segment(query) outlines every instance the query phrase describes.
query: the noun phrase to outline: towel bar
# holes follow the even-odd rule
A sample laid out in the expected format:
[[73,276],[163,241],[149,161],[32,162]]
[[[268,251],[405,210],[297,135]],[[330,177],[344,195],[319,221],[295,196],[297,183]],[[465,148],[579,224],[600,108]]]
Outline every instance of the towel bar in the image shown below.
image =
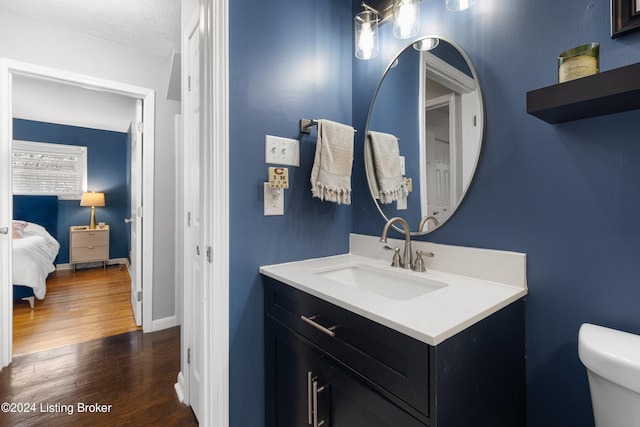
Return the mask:
[[[314,119],[306,119],[302,118],[301,120],[300,118],[300,132],[303,133],[310,134],[311,132],[311,127],[316,126],[318,125],[318,121]],[[353,131],[357,133],[357,129],[353,129],[355,130]]]

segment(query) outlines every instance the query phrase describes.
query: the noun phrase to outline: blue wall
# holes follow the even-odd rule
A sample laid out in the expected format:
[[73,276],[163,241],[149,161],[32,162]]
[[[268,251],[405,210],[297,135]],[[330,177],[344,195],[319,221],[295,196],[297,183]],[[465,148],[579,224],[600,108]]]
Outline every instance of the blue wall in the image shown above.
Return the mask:
[[[127,181],[128,166],[127,157],[129,139],[127,133],[100,130],[17,119],[13,121],[13,138],[19,140],[32,141],[84,146],[88,147],[87,167],[88,171],[88,190],[104,192],[106,207],[96,208],[96,222],[106,222],[110,228],[110,258],[128,258],[129,229],[124,223],[124,218],[129,216],[129,191]],[[90,217],[90,208],[79,206],[80,200],[59,200],[58,205],[58,223],[57,238],[61,246],[57,262],[66,264],[69,260],[69,227],[73,225],[88,225]]]
[[[343,0],[318,1],[314,0],[275,0],[267,3],[255,0],[235,0],[230,3],[230,194],[230,426],[264,426],[264,368],[263,345],[264,328],[263,289],[257,268],[261,265],[347,252],[348,248],[348,235],[351,228],[351,207],[312,199],[309,179],[315,150],[316,135],[299,134],[299,118],[324,118],[350,124],[352,116],[351,93],[351,62],[352,50],[351,27],[351,5]],[[289,167],[290,188],[285,191],[285,216],[263,216],[263,182],[267,181],[268,172],[264,157],[264,134],[300,139],[300,168]]]
[[[638,133],[640,110],[552,126],[526,113],[526,91],[557,83],[557,55],[568,48],[594,41],[600,42],[600,68],[604,71],[640,61],[640,32],[612,40],[609,27],[609,1],[548,0],[528,1],[482,0],[475,9],[457,13],[446,12],[443,2],[422,2],[422,35],[437,34],[455,41],[467,52],[476,67],[484,91],[487,119],[486,139],[475,180],[459,211],[440,229],[423,239],[448,244],[527,252],[528,297],[526,318],[528,427],[593,426],[587,377],[577,354],[577,333],[582,322],[591,322],[640,334],[640,264],[637,260],[640,225],[637,215],[640,208],[640,149]],[[368,106],[378,80],[391,57],[408,43],[391,39],[389,24],[381,27],[381,57],[366,62],[353,59],[353,121],[360,130],[364,127]],[[366,191],[354,194],[352,231],[365,234],[378,234],[384,225]],[[354,188],[366,186],[361,154],[355,159]],[[354,11],[360,10],[359,1],[353,1]]]

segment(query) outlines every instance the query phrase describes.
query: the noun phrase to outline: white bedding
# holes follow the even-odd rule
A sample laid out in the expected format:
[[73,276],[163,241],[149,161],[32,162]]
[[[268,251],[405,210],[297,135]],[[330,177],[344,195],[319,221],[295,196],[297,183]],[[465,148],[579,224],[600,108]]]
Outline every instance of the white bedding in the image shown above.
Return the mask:
[[55,270],[53,262],[58,253],[60,246],[58,242],[47,232],[45,228],[37,224],[29,223],[22,232],[22,237],[13,239],[13,283],[17,285],[29,286],[33,288],[35,296],[39,299],[43,299],[46,293],[46,279],[49,273]]

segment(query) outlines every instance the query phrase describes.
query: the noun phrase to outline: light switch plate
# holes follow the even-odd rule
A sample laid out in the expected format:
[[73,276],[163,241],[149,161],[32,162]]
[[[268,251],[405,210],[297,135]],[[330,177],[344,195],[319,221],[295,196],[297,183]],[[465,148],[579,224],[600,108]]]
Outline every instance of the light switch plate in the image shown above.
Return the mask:
[[284,215],[284,189],[274,189],[270,188],[270,184],[268,182],[264,182],[264,216]]
[[274,164],[294,166],[298,167],[300,162],[299,157],[299,140],[267,135],[265,137],[265,162],[269,164]]

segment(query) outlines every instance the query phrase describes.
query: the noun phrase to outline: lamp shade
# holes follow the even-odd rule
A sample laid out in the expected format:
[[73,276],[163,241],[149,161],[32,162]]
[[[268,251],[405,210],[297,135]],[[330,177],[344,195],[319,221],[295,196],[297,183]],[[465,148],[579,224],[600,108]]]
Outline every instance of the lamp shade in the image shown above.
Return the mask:
[[94,207],[96,206],[101,207],[105,206],[105,200],[104,193],[92,192],[84,192],[81,199],[80,206],[90,206]]
[[369,10],[365,10],[365,11],[358,13],[354,19],[355,37],[354,35],[355,45],[355,56],[359,59],[368,60],[377,56],[378,52],[378,41],[377,37],[378,25],[378,15],[376,12]]

